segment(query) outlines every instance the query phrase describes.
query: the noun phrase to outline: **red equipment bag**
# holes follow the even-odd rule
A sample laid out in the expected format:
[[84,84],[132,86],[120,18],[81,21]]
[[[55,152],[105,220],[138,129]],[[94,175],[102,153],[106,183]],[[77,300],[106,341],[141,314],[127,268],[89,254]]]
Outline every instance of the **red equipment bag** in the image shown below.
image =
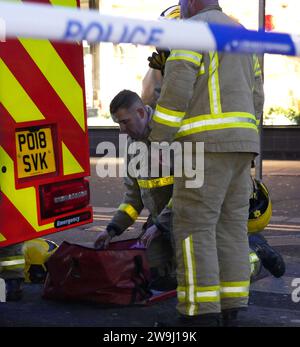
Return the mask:
[[95,302],[106,305],[128,305],[140,303],[152,296],[148,288],[150,279],[150,272],[148,262],[146,256],[146,249],[139,244],[136,240],[128,240],[111,243],[107,249],[96,249],[81,245],[68,243],[65,240],[56,251],[49,259],[46,264],[48,272],[44,287],[43,298],[68,300],[87,301]]

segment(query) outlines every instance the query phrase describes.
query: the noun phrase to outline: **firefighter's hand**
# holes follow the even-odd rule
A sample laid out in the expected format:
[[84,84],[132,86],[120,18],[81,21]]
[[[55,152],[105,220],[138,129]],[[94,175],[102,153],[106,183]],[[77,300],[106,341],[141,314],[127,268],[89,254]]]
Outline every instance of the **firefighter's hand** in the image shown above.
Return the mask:
[[147,248],[153,240],[161,235],[161,231],[155,226],[157,225],[151,225],[142,236],[141,239],[141,241],[145,246]]
[[170,54],[170,52],[169,51],[157,50],[157,52],[153,52],[151,57],[148,57],[149,65],[149,67],[153,69],[160,70],[163,76],[164,74],[165,64],[167,59]]
[[103,231],[101,231],[98,236],[97,240],[95,241],[94,246],[97,249],[103,249],[107,248],[112,238],[113,237],[109,234],[107,230]]

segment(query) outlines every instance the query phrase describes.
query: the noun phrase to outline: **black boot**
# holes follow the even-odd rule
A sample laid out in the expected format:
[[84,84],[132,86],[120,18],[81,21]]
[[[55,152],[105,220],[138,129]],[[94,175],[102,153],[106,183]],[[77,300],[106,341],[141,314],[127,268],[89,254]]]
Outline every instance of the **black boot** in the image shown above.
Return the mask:
[[180,314],[178,318],[173,322],[155,322],[154,327],[183,327],[187,328],[192,327],[221,327],[222,325],[222,318],[220,313],[212,313],[208,314],[205,314],[193,316],[182,315]]
[[237,321],[239,309],[227,309],[222,311],[222,323],[223,327],[237,327]]
[[263,266],[275,277],[278,278],[284,275],[285,271],[285,263],[281,255],[273,248],[268,244],[266,239],[260,234],[254,234],[249,236],[249,240],[251,249],[255,252],[261,261]]
[[158,268],[150,268],[151,274],[151,279],[150,284],[149,286],[150,290],[161,291],[168,291],[175,290],[177,287],[177,280],[175,275],[173,274],[167,273],[167,272],[163,275],[160,274]]
[[219,313],[213,313],[209,314],[205,314],[194,316],[190,316],[180,315],[179,322],[181,327],[221,327],[222,323],[221,318],[221,314]]
[[5,280],[6,286],[6,300],[9,301],[19,301],[22,299],[23,293],[23,288],[22,288],[24,280],[19,278],[17,279],[7,279]]

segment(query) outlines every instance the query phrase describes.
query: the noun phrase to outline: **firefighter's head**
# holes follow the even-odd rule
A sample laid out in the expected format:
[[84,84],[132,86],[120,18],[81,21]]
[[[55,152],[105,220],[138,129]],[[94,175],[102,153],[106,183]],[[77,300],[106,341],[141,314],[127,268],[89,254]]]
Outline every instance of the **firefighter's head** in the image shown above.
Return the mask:
[[198,12],[211,5],[218,5],[220,1],[216,0],[180,0],[181,13],[181,17],[184,18],[189,18],[197,14]]
[[116,95],[113,99],[110,104],[110,112],[112,117],[115,122],[119,124],[120,128],[120,132],[127,134],[135,140],[139,140],[145,138],[147,135],[148,124],[150,120],[150,116],[146,106],[143,103],[141,99],[138,94],[129,90],[123,90]]

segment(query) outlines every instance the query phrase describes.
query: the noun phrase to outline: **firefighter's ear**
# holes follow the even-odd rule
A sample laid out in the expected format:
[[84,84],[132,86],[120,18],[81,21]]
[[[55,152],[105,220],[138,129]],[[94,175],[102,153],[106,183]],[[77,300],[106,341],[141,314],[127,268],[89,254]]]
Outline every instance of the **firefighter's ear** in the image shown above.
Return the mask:
[[144,107],[138,107],[136,110],[136,111],[140,118],[144,119],[146,117],[147,113]]

